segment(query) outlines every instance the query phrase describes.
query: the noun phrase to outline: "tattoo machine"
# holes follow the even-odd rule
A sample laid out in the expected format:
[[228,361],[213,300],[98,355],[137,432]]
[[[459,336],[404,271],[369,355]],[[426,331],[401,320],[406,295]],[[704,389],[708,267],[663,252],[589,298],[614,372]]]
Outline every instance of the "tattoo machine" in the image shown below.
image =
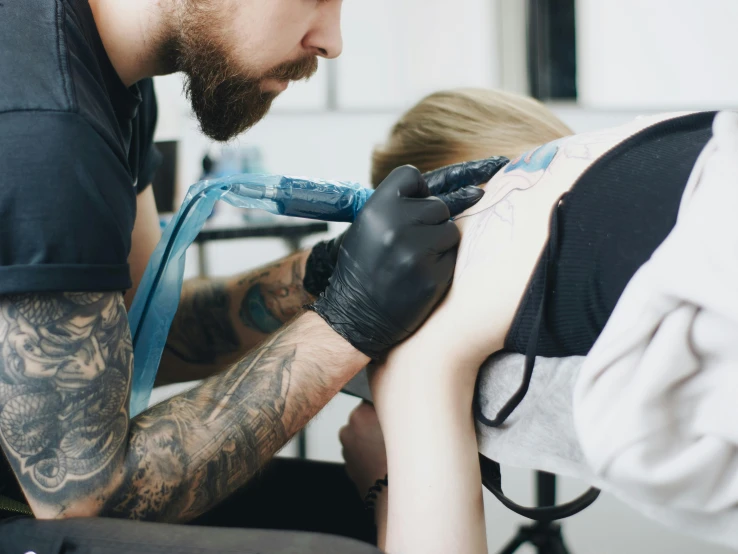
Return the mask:
[[199,182],[191,187],[178,212],[168,225],[149,262],[129,313],[134,352],[134,370],[131,401],[131,418],[137,415],[147,408],[171,324],[178,306],[182,288],[186,250],[195,239],[213,210],[216,202],[222,200],[236,207],[248,209],[260,209],[274,214],[336,222],[352,222],[374,191],[355,183],[329,181],[274,175],[246,174]]

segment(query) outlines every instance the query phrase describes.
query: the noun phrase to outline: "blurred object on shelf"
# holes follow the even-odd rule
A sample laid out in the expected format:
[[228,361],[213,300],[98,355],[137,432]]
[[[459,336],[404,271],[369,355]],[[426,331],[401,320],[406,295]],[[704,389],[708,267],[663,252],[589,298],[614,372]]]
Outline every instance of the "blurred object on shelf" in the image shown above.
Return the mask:
[[[205,154],[202,160],[202,173],[199,180],[220,178],[238,174],[251,173],[266,173],[263,162],[263,158],[260,148],[255,145],[244,146],[240,145],[224,145],[215,152],[210,151]],[[274,222],[277,217],[272,214],[258,210],[246,210],[232,206],[224,202],[218,202],[210,218],[216,218],[221,224],[230,225],[237,225],[245,221],[251,224],[262,225]]]
[[177,177],[178,141],[161,141],[154,144],[162,155],[162,163],[154,175],[152,182],[152,186],[155,198],[157,209],[160,213],[170,212],[174,211],[174,204],[175,188]]

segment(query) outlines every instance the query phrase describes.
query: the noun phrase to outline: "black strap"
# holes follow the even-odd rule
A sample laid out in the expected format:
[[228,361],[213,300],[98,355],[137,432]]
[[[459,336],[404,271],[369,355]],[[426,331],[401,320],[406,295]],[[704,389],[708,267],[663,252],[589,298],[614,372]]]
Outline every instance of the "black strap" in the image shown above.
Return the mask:
[[539,308],[526,348],[523,380],[519,388],[498,412],[494,419],[489,419],[484,414],[479,399],[480,395],[475,393],[474,410],[476,419],[483,424],[490,427],[498,427],[502,425],[522,401],[527,393],[533,374],[541,326],[543,321],[548,293],[548,279],[550,275],[550,268],[558,260],[559,238],[559,223],[558,212],[565,199],[567,192],[559,198],[552,211],[549,240],[546,246],[543,279],[543,291]]
[[[474,403],[474,411],[476,419],[483,424],[490,427],[498,427],[502,425],[523,400],[529,388],[535,364],[541,327],[545,315],[546,301],[549,293],[548,282],[552,266],[558,261],[559,241],[559,210],[565,201],[566,193],[559,198],[552,211],[549,240],[544,254],[543,275],[543,288],[540,305],[536,317],[526,348],[523,381],[517,390],[492,419],[485,416],[481,407],[478,380]],[[562,505],[530,508],[521,506],[510,499],[502,492],[500,467],[498,463],[480,455],[480,462],[483,484],[501,503],[514,512],[532,520],[544,522],[567,518],[580,512],[592,504],[601,493],[597,488],[591,488],[581,496],[570,502]]]
[[382,489],[388,487],[388,475],[386,474],[384,478],[377,479],[372,487],[370,487],[367,493],[364,498],[365,509],[370,511],[375,509],[375,502],[378,496],[382,491]]
[[510,499],[501,490],[501,473],[499,464],[480,454],[480,464],[482,472],[482,481],[484,486],[505,506],[512,511],[522,516],[535,521],[546,522],[562,519],[573,516],[590,506],[598,497],[601,491],[595,488],[591,488],[582,495],[570,502],[561,505],[542,507],[522,507]]

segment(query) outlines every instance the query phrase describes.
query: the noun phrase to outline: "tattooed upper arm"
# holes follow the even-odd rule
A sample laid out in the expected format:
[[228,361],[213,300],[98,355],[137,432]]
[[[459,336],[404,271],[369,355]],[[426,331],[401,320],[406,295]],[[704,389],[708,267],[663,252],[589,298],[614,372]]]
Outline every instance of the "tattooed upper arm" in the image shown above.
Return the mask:
[[0,444],[37,516],[92,515],[96,512],[102,491],[108,487],[113,472],[123,461],[129,422],[128,404],[133,355],[128,322],[122,293],[55,293],[0,296]]

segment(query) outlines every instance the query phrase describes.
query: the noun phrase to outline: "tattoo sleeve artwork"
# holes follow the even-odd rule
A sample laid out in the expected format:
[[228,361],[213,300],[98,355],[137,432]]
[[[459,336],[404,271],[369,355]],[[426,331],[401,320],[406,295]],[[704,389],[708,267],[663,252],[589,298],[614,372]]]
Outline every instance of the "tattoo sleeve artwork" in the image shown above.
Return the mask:
[[230,295],[224,283],[204,281],[192,283],[192,290],[190,294],[184,294],[176,315],[172,323],[166,347],[181,360],[197,364],[212,364],[221,356],[234,354],[240,350],[240,342],[231,322],[230,313]]
[[[304,260],[307,253],[299,253],[255,273],[250,274],[235,282],[193,281],[185,283],[180,306],[172,323],[165,349],[180,361],[207,369],[206,374],[212,374],[212,370],[222,368],[262,340],[265,335],[270,335],[301,312],[305,304],[312,300],[303,287]],[[177,381],[183,373],[182,368],[170,372],[171,358],[166,361],[164,374]],[[240,323],[252,333],[243,334],[243,329],[236,329]],[[203,375],[186,374],[201,379]]]
[[[289,334],[282,331],[224,374],[216,376],[189,392],[165,402],[144,413],[132,422],[130,454],[126,462],[124,483],[117,494],[107,500],[103,514],[144,520],[185,521],[203,513],[239,487],[285,444],[295,429],[289,428],[283,421],[297,346],[289,341]],[[299,403],[291,409],[303,410]]]
[[248,287],[240,306],[239,315],[241,322],[249,328],[265,334],[269,334],[277,330],[286,322],[296,316],[311,299],[310,295],[303,289],[303,264],[298,260],[292,260],[290,270],[286,273],[287,279],[275,280],[269,278],[272,272],[279,271],[278,267],[259,276],[240,283]]
[[110,471],[123,456],[128,426],[127,404],[133,357],[127,318],[121,294],[107,293],[60,293],[5,296],[0,302],[0,442],[26,494],[45,504],[61,506],[76,495],[96,489],[110,477]]

